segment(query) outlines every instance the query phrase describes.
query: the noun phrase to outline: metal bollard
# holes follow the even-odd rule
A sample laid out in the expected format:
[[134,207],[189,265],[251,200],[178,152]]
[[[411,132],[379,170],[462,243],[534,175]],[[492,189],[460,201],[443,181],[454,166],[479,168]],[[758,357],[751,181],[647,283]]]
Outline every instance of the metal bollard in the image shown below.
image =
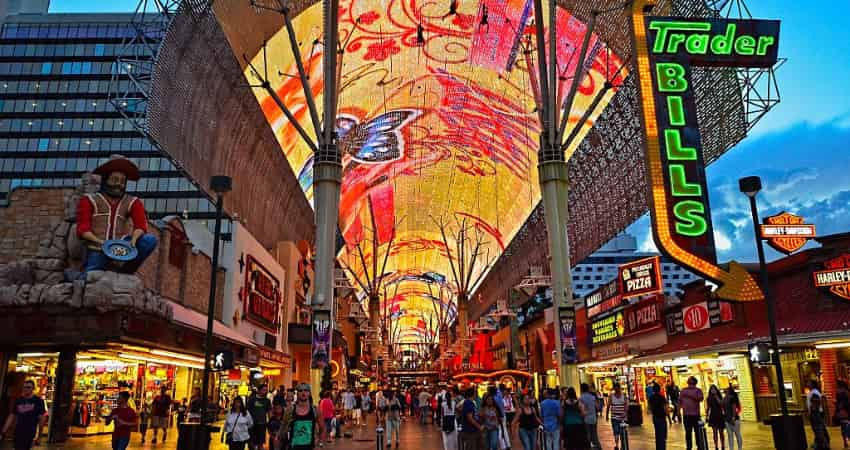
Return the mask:
[[383,427],[379,426],[376,427],[377,445],[377,450],[384,450],[385,446],[384,441],[384,431]]

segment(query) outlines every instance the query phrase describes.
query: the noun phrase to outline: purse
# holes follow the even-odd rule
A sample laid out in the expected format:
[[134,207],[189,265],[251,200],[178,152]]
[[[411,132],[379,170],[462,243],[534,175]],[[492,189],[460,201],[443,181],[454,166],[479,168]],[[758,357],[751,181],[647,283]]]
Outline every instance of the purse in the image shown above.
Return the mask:
[[232,434],[241,417],[237,415],[237,418],[230,430],[229,432],[225,432],[222,436],[222,442],[227,444],[228,446],[233,443],[233,439]]

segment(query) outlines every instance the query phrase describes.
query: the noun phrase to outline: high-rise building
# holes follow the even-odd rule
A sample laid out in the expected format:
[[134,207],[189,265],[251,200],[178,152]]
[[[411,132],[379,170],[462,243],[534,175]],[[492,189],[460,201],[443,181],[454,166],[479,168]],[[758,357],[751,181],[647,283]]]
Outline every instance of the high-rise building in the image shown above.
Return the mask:
[[[21,2],[0,0],[0,19],[5,16],[0,35],[0,206],[7,204],[11,192],[18,187],[37,187],[76,186],[82,174],[93,169],[113,154],[122,154],[132,159],[142,171],[142,180],[128,183],[128,190],[143,199],[150,218],[176,215],[192,219],[214,218],[215,206],[139,131],[109,102],[110,94],[133,92],[133,86],[125,68],[116,63],[118,56],[135,52],[143,57],[151,53],[150,48],[139,44],[129,44],[138,31],[132,24],[133,14],[47,14],[47,1]],[[133,111],[144,115],[144,104]],[[134,50],[126,45],[139,45]],[[149,35],[155,42],[158,36]]]
[[[634,236],[627,234],[621,234],[605,244],[597,251],[577,264],[572,271],[572,280],[573,294],[575,298],[582,298],[601,286],[616,278],[618,274],[618,266],[639,259],[658,256],[658,253],[638,251],[637,243]],[[672,296],[681,290],[681,286],[700,278],[696,275],[686,270],[665,257],[662,257],[662,281],[665,295]]]

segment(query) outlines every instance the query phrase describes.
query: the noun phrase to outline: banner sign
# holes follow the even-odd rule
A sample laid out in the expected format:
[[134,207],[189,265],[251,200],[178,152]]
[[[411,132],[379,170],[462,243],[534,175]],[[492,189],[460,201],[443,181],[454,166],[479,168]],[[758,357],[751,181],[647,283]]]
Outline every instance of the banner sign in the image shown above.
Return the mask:
[[831,293],[845,300],[850,300],[850,254],[844,254],[840,256],[824,262],[825,269],[813,273],[815,286],[821,288],[828,288]]
[[790,254],[798,250],[804,246],[808,240],[816,236],[815,226],[810,224],[804,224],[804,218],[787,212],[783,212],[773,216],[765,217],[763,226],[761,224],[761,238],[766,239],[769,245],[776,250],[786,254]]
[[625,323],[625,330],[624,335],[628,336],[660,328],[663,323],[663,317],[662,312],[664,301],[664,295],[658,295],[650,299],[644,300],[634,305],[627,307],[623,312]]
[[574,364],[578,362],[578,358],[576,345],[575,311],[574,307],[559,307],[559,312],[562,364]]
[[619,293],[618,281],[615,279],[608,283],[599,287],[586,296],[584,300],[588,319],[616,309],[627,304]]
[[714,300],[710,300],[694,305],[683,307],[681,310],[669,313],[665,318],[667,330],[667,334],[671,336],[688,333],[710,328],[734,320],[734,316],[731,304],[727,302]]
[[275,333],[280,329],[280,314],[281,298],[280,281],[275,277],[252,256],[248,255],[246,261],[245,279],[243,287],[240,291],[240,296],[244,306],[243,317],[250,322]]
[[331,347],[331,341],[332,331],[331,322],[327,314],[321,314],[317,311],[314,315],[312,343],[311,368],[316,369],[324,369],[329,364]]
[[596,345],[620,338],[624,335],[625,328],[624,321],[624,315],[619,311],[618,313],[610,315],[592,322],[590,332],[590,345]]
[[692,87],[691,72],[694,66],[748,67],[770,67],[776,64],[780,22],[761,20],[698,19],[644,16],[644,11],[654,4],[655,0],[635,0],[632,5],[632,21],[642,109],[641,116],[647,167],[650,206],[654,239],[659,249],[680,265],[720,285],[717,294],[720,298],[733,301],[755,301],[764,299],[763,293],[753,277],[740,265],[732,260],[727,270],[717,265],[702,146],[697,119],[695,97]]
[[661,271],[661,260],[659,256],[656,256],[627,263],[619,266],[619,290],[623,298],[627,298],[656,293],[663,292],[663,287]]

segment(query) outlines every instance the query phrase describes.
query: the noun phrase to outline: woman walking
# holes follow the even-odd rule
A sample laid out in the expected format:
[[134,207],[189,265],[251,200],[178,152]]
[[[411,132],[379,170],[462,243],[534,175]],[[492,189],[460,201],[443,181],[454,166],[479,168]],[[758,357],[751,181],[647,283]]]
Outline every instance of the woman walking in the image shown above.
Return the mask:
[[230,412],[226,418],[224,426],[224,438],[230,450],[244,450],[251,437],[250,430],[254,425],[251,415],[247,413],[243,401],[241,397],[237,397],[233,400]]
[[731,385],[726,389],[726,393],[723,399],[723,408],[725,424],[727,435],[727,441],[729,446],[729,450],[734,450],[736,441],[738,450],[742,450],[742,437],[740,423],[740,417],[741,405],[737,394]]
[[456,426],[455,409],[457,405],[457,399],[452,397],[452,393],[447,390],[441,396],[441,403],[438,408],[441,408],[441,427],[444,450],[457,450],[458,446],[458,439]]
[[494,396],[487,394],[483,399],[480,414],[481,420],[484,428],[485,442],[485,450],[499,450],[499,434],[501,430],[501,413],[495,403]]
[[563,403],[563,420],[562,418],[564,448],[567,450],[585,450],[590,448],[585,426],[584,421],[584,417],[585,413],[583,405],[579,402],[575,389],[571,387],[566,390],[565,399]]
[[542,424],[540,418],[532,404],[532,397],[526,394],[522,398],[522,403],[512,425],[517,424],[518,426],[520,440],[524,450],[536,450],[537,436],[538,429]]
[[716,385],[710,385],[708,397],[706,404],[706,416],[708,420],[708,424],[712,428],[715,450],[718,450],[718,436],[720,443],[720,450],[725,450],[724,434],[725,424],[725,420],[723,408],[723,400],[722,395],[719,389]]

